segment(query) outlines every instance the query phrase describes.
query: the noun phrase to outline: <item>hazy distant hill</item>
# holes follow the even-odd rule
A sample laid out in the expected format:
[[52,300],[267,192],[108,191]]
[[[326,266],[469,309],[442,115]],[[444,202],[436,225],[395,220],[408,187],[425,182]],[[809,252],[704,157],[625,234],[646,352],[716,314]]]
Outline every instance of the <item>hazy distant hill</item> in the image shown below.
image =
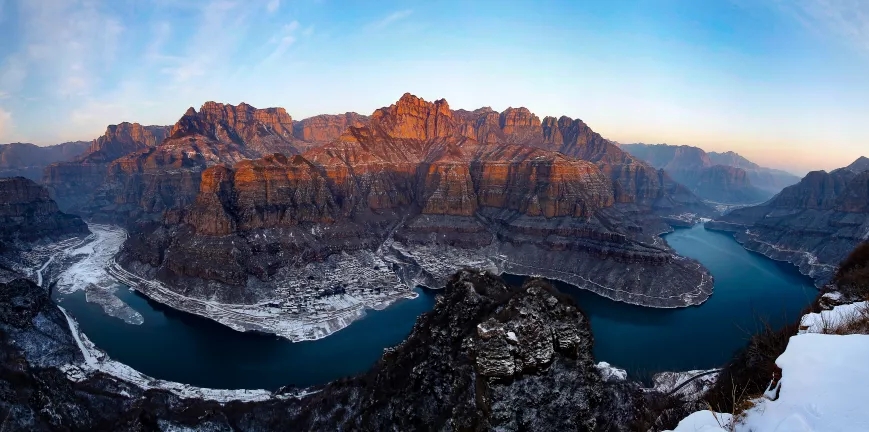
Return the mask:
[[73,160],[87,149],[90,143],[82,141],[77,141],[42,147],[28,143],[22,143],[0,144],[0,177],[8,177],[21,176],[36,181],[41,181],[43,169],[51,163]]
[[697,147],[660,144],[653,145],[645,144],[622,144],[621,148],[653,165],[657,168],[663,169],[673,178],[686,186],[700,197],[713,202],[741,204],[758,203],[768,199],[783,188],[798,181],[798,177],[783,171],[762,167],[733,152],[718,153],[714,152],[708,153]]

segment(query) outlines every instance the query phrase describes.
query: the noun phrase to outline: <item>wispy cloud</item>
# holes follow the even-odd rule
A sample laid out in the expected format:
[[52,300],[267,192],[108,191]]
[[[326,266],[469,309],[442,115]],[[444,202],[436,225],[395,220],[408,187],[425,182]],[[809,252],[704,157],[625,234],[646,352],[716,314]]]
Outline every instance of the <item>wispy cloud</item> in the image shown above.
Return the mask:
[[270,40],[267,45],[271,47],[271,51],[262,62],[261,65],[269,64],[281,58],[285,53],[297,40],[295,35],[300,25],[297,21],[293,21],[288,24],[284,25]]
[[11,141],[11,137],[12,119],[11,113],[7,111],[0,107],[0,142]]
[[832,36],[869,55],[869,2],[862,0],[774,0],[777,6],[794,17],[811,30],[827,36]]
[[371,30],[380,30],[385,28],[396,22],[404,19],[410,16],[414,12],[411,10],[403,10],[394,12],[387,16],[381,19],[371,23],[366,26],[366,29]]
[[270,13],[274,13],[279,9],[280,5],[280,0],[270,0],[267,5],[266,7],[268,12]]
[[39,74],[51,83],[44,88],[52,89],[64,97],[80,95],[89,91],[99,82],[100,72],[110,68],[115,62],[119,48],[118,43],[125,28],[120,21],[102,11],[99,3],[68,0],[54,0],[49,7],[40,2],[18,2],[23,42],[17,54],[21,59],[26,75]]
[[27,72],[27,67],[25,57],[19,54],[13,54],[5,59],[0,66],[0,92],[8,94],[20,91],[26,78]]

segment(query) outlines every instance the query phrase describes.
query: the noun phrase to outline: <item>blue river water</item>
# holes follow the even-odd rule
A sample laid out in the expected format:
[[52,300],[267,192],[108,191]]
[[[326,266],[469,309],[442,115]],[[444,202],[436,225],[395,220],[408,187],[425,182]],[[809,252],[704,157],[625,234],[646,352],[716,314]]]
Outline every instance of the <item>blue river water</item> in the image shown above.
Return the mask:
[[[237,332],[210,320],[171,309],[123,287],[116,292],[118,296],[143,316],[144,324],[132,325],[104,314],[98,305],[87,303],[82,292],[56,299],[77,319],[86,336],[113,358],[155,378],[214,388],[255,388],[276,389],[285,385],[307,386],[319,384],[365,371],[379,359],[384,349],[398,344],[409,334],[417,317],[433,307],[437,291],[418,288],[419,298],[401,301],[382,311],[371,311],[362,319],[325,339],[295,343],[270,335]],[[658,371],[709,368],[721,365],[756,331],[762,318],[776,327],[794,319],[817,293],[810,280],[797,272],[794,266],[773,261],[743,249],[730,235],[706,230],[698,225],[689,229],[680,229],[665,236],[668,243],[681,254],[698,260],[710,270],[715,279],[713,295],[703,305],[677,309],[652,309],[616,302],[566,284],[556,283],[559,289],[571,295],[589,316],[595,338],[596,358],[626,369],[633,377],[645,379]],[[520,284],[524,278],[505,274],[507,282]]]

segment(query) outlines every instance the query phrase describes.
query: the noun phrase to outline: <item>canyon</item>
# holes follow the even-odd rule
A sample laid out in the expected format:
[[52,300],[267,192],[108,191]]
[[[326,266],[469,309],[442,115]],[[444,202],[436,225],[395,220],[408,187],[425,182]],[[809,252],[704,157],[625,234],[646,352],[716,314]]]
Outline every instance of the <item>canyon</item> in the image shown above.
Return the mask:
[[510,287],[496,277],[475,271],[462,271],[451,278],[433,310],[423,315],[405,341],[384,353],[382,359],[367,373],[303,391],[289,387],[272,393],[259,390],[226,391],[196,388],[149,378],[109,359],[90,343],[64,311],[49,299],[46,291],[23,279],[0,285],[0,332],[6,336],[0,340],[0,408],[6,414],[3,425],[22,430],[53,430],[60,428],[111,430],[310,430],[349,429],[358,430],[413,429],[524,430],[630,430],[641,418],[647,401],[667,396],[626,380],[595,363],[591,350],[594,341],[586,318],[576,305],[541,281],[530,281],[520,288]]
[[365,308],[380,307],[411,294],[415,285],[440,288],[453,273],[468,266],[503,273],[538,275],[568,282],[616,300],[653,307],[681,307],[703,302],[711,293],[711,277],[699,263],[676,255],[657,235],[670,229],[667,220],[685,223],[713,211],[663,173],[625,153],[576,119],[547,117],[541,120],[526,109],[453,111],[445,100],[429,102],[406,93],[396,104],[378,110],[330,142],[299,153],[302,146],[283,125],[289,124],[282,109],[257,110],[207,103],[199,112],[189,109],[159,146],[115,160],[109,180],[85,209],[101,219],[122,215],[131,231],[112,268],[115,275],[148,296],[179,309],[209,317],[237,329],[272,332],[295,340],[323,337],[359,317]]
[[818,286],[826,284],[834,275],[838,264],[860,243],[869,239],[869,162],[869,158],[861,157],[848,166],[831,171],[812,171],[798,183],[783,190],[772,199],[761,205],[737,209],[706,224],[707,228],[734,233],[736,239],[748,249],[758,252],[777,260],[790,262],[798,266],[801,272],[812,277]]
[[621,144],[620,148],[666,172],[700,197],[713,203],[728,204],[755,204],[765,201],[784,188],[798,182],[799,178],[787,172],[760,166],[733,152],[718,153],[705,151],[697,147],[660,144]]

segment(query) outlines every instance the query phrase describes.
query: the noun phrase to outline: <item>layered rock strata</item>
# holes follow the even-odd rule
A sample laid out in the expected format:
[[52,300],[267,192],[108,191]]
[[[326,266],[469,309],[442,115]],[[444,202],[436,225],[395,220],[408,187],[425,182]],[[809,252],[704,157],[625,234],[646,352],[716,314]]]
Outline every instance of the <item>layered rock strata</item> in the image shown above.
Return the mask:
[[350,127],[361,127],[368,121],[368,117],[352,112],[339,115],[319,115],[301,120],[293,123],[293,134],[296,139],[300,141],[296,146],[303,150],[308,150],[315,147],[329,143],[337,139]]
[[586,317],[574,304],[540,281],[530,281],[520,289],[508,287],[499,279],[482,273],[466,271],[454,276],[432,311],[420,317],[406,341],[388,350],[370,372],[318,388],[301,399],[288,390],[274,393],[253,390],[229,391],[202,389],[151,379],[105,357],[49,299],[46,292],[27,281],[15,281],[0,288],[0,411],[4,416],[4,424],[16,430],[242,430],[246,431],[289,430],[584,430],[621,431],[633,428],[649,397],[634,382],[604,379],[592,359],[593,337]]
[[[345,310],[349,300],[390,292],[391,299],[417,285],[440,288],[456,270],[466,267],[558,279],[620,301],[655,307],[678,307],[701,303],[711,294],[711,276],[697,262],[679,257],[657,236],[670,228],[654,211],[686,207],[669,194],[666,176],[629,156],[595,134],[575,147],[597,161],[589,161],[542,149],[545,139],[530,145],[477,141],[465,128],[468,114],[451,110],[445,100],[428,102],[407,94],[396,104],[375,112],[364,127],[352,127],[336,141],[296,156],[275,155],[202,170],[199,191],[184,210],[165,212],[163,220],[139,224],[117,260],[130,279],[155,280],[156,284],[139,283],[141,291],[155,293],[175,307],[203,313],[185,306],[206,300],[229,304],[280,304],[289,322],[314,311],[327,315]],[[540,123],[518,113],[500,116],[506,142],[534,134]],[[334,306],[322,305],[321,299],[334,299]]]
[[812,277],[819,287],[828,282],[834,273],[837,265],[861,242],[869,239],[869,164],[868,158],[860,158],[849,166],[829,172],[821,171],[811,172],[797,184],[786,188],[773,199],[762,205],[738,209],[705,225],[709,228],[733,232],[737,240],[747,248],[761,253],[774,259],[791,262],[798,266],[802,273]]
[[108,126],[105,133],[90,144],[87,150],[73,161],[55,163],[47,166],[44,171],[43,182],[50,189],[62,208],[74,211],[80,211],[92,192],[105,182],[108,165],[113,161],[130,153],[154,147],[168,136],[169,126],[144,126],[137,123],[124,123]]
[[202,170],[217,164],[233,165],[241,161],[261,157],[268,154],[295,155],[305,146],[293,136],[293,121],[283,108],[258,109],[244,103],[237,106],[206,101],[198,112],[191,107],[170,130],[167,138],[158,145],[125,155],[109,164],[105,181],[94,192],[82,211],[99,219],[125,222],[160,217],[166,210],[182,208],[193,203],[198,192]]

